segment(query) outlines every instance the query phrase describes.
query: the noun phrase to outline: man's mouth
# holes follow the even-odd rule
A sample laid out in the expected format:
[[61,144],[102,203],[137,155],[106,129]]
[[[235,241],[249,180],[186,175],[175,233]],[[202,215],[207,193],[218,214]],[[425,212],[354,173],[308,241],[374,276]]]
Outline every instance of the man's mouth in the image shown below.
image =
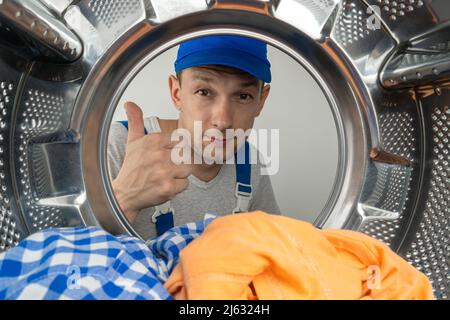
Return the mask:
[[228,140],[223,138],[216,137],[212,136],[214,137],[210,137],[210,142],[216,144],[214,145],[222,146],[226,145]]

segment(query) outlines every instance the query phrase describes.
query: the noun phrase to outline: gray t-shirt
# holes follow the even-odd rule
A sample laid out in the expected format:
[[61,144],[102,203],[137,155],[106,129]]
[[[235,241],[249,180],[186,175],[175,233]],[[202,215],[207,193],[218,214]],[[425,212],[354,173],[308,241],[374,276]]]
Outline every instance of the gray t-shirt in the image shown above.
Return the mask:
[[[236,173],[235,164],[223,164],[217,176],[210,181],[205,182],[192,175],[188,177],[189,183],[188,188],[171,200],[171,205],[174,210],[174,222],[175,226],[202,220],[205,213],[210,213],[219,216],[230,214],[236,206],[235,188],[236,184]],[[260,210],[274,214],[280,214],[280,210],[275,198],[269,176],[260,174],[262,167],[258,160],[258,164],[252,164],[251,182],[252,186],[252,196],[249,206],[249,211]],[[108,141],[108,167],[111,180],[116,178],[124,161],[128,131],[120,122],[113,122],[110,129]],[[156,235],[156,228],[150,219],[155,210],[152,206],[141,210],[132,225],[142,238],[147,239]],[[158,117],[148,117],[144,119],[145,127],[149,133],[160,132]],[[251,152],[258,152],[252,148]]]

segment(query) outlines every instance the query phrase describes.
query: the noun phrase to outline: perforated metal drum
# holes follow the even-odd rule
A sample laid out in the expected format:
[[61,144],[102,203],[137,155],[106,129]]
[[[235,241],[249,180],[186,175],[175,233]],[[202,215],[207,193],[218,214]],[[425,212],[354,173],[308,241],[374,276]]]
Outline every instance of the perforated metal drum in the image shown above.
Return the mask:
[[306,68],[321,87],[333,110],[338,129],[340,148],[339,170],[332,195],[316,222],[318,226],[359,230],[383,241],[431,278],[437,299],[448,299],[450,291],[450,105],[450,3],[446,0],[243,0],[239,1],[227,0],[0,0],[0,250],[7,250],[31,233],[47,228],[86,225],[100,225],[110,232],[136,234],[120,211],[113,195],[106,167],[106,142],[109,125],[116,105],[127,84],[154,57],[184,40],[208,34],[239,34],[262,39],[294,58]]

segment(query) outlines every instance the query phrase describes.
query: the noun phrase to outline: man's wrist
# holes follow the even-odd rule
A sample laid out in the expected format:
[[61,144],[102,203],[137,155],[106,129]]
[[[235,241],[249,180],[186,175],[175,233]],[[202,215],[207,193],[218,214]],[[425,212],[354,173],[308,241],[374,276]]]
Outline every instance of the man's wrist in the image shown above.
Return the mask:
[[120,184],[117,180],[117,179],[112,181],[112,186],[114,193],[115,196],[120,208],[126,217],[130,222],[133,222],[136,217],[138,213],[138,210],[132,208],[130,199],[129,198],[128,193],[123,190],[123,188],[121,188]]

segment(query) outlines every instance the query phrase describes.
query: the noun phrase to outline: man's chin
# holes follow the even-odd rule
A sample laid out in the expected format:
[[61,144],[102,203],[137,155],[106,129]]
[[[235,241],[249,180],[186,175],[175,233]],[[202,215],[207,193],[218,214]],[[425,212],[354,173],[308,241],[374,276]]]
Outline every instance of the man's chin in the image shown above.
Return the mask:
[[234,163],[234,154],[231,154],[233,155],[227,157],[226,155],[222,154],[216,156],[215,154],[211,155],[204,155],[203,158],[204,162],[210,164],[219,164]]
[[212,150],[211,154],[207,152],[203,154],[203,159],[205,163],[210,164],[224,164],[228,162],[226,161],[232,161],[236,152],[235,148],[231,148],[227,149],[226,147],[220,149],[216,152],[217,149]]

